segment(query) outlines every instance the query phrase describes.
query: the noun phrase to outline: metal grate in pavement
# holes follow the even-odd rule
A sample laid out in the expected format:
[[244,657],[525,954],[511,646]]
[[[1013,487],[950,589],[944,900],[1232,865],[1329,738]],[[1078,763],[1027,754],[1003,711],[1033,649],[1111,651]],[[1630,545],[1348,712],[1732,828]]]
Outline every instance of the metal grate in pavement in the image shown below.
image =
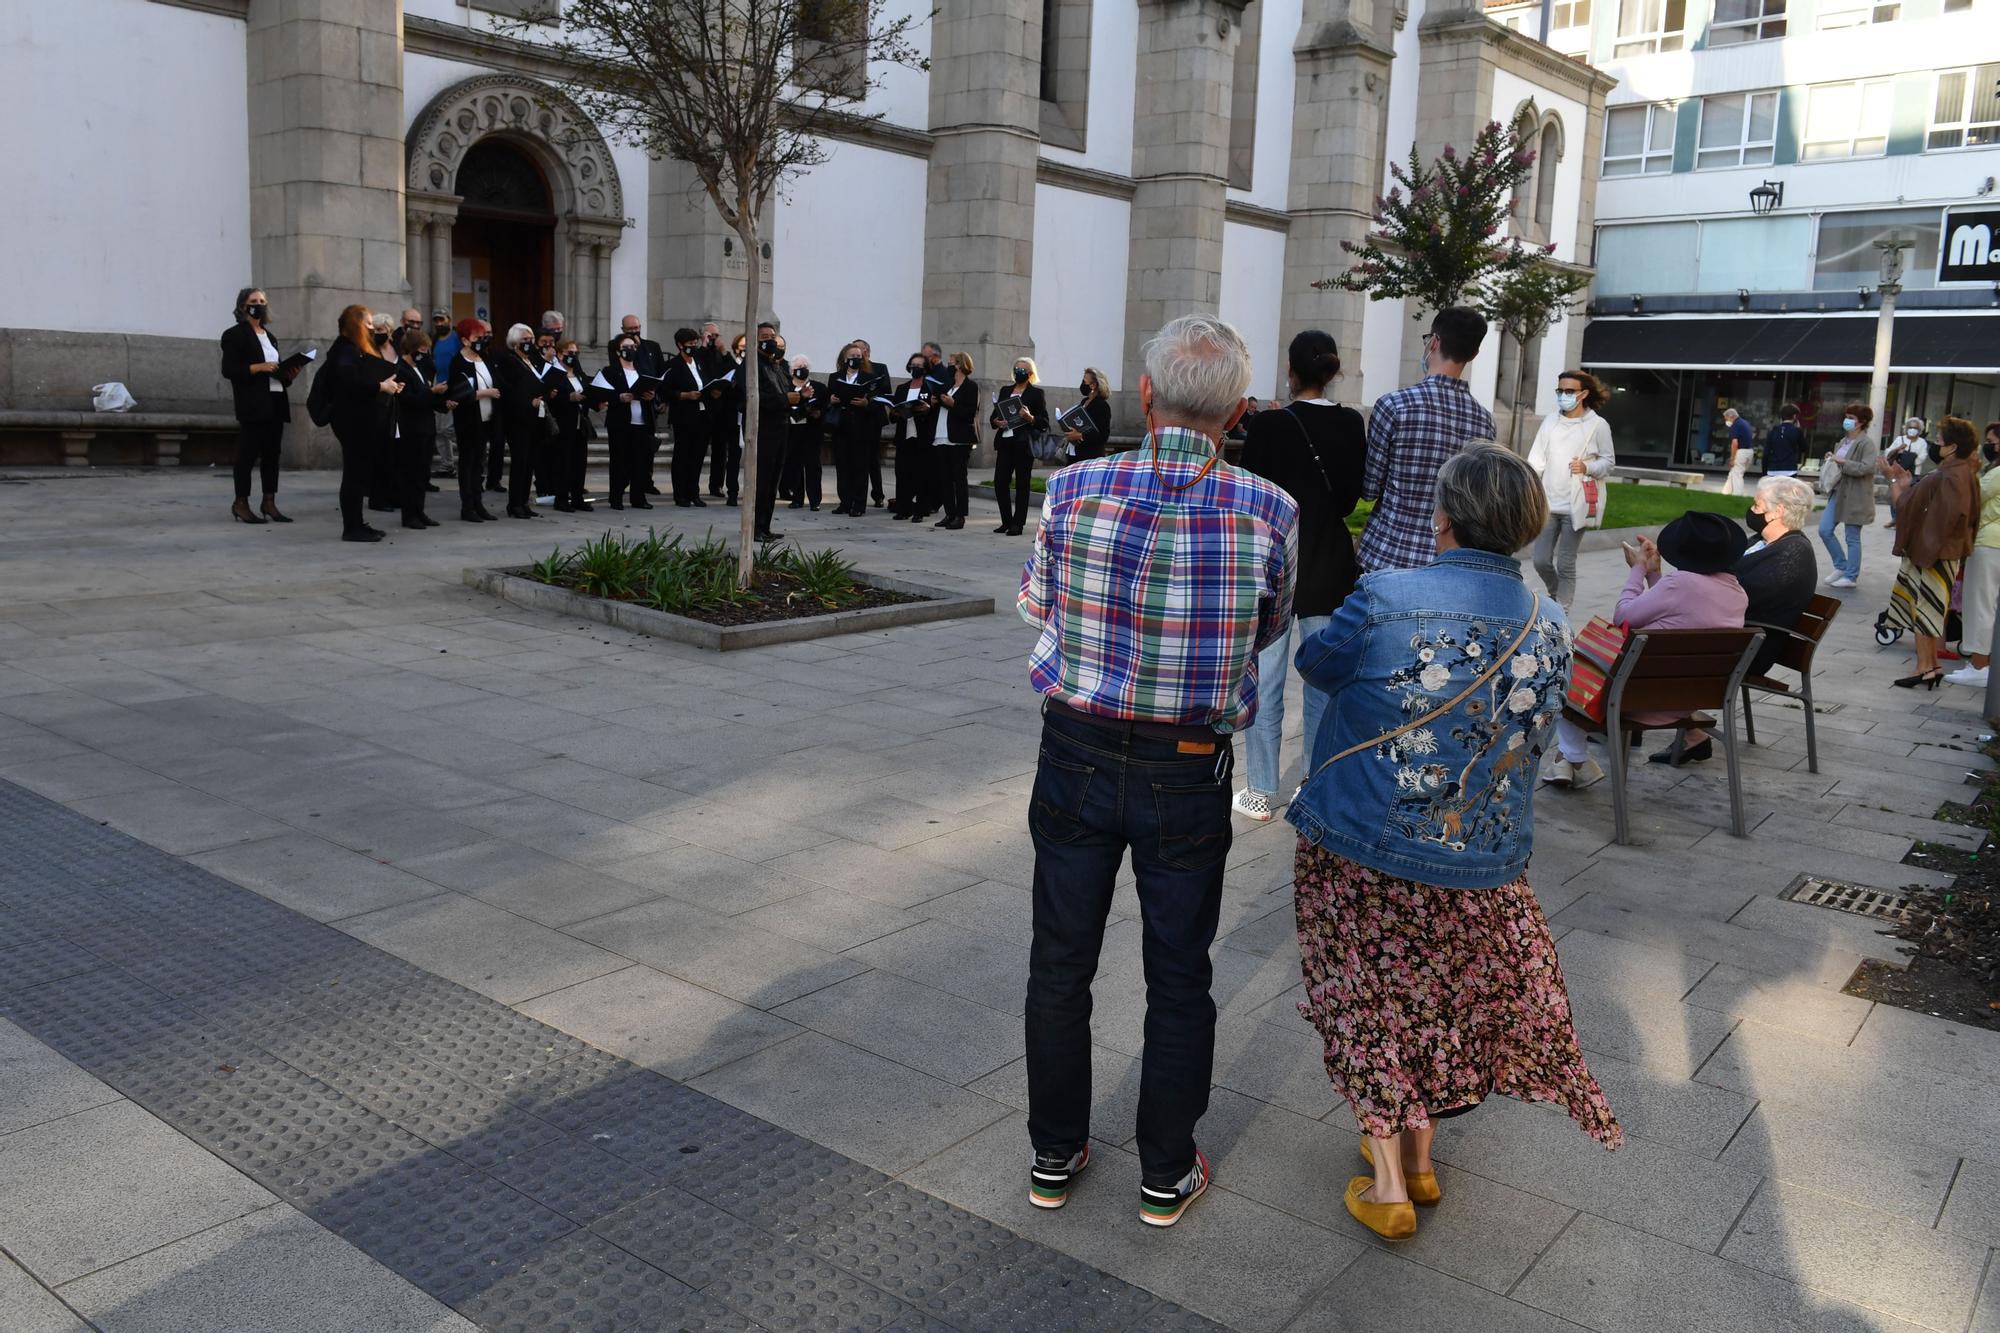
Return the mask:
[[1907,918],[1908,900],[1905,896],[1877,889],[1809,876],[1801,876],[1793,885],[1781,893],[1780,897],[1800,903],[1888,921],[1901,921]]

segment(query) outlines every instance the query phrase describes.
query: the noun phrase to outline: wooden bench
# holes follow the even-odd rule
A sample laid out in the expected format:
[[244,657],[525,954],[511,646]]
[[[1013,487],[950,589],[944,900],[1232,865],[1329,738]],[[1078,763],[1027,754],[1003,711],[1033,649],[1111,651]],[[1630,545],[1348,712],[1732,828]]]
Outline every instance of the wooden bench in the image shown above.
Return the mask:
[[1804,709],[1809,771],[1818,775],[1812,679],[1813,661],[1816,650],[1842,605],[1840,601],[1824,595],[1814,594],[1807,609],[1791,628],[1756,624],[1770,637],[1783,639],[1783,644],[1771,665],[1796,671],[1801,679],[1796,687],[1790,687],[1767,675],[1749,677],[1742,682],[1741,692],[1747,744],[1757,745],[1751,703],[1753,690],[1799,701]]
[[1690,472],[1623,466],[1613,467],[1610,475],[1611,479],[1647,484],[1655,484],[1673,486],[1685,489],[1698,485],[1705,480],[1706,474],[1699,472]]
[[61,465],[73,467],[91,466],[90,451],[99,435],[109,433],[144,438],[147,445],[142,461],[157,466],[179,466],[184,445],[192,435],[236,435],[239,427],[233,416],[217,414],[131,412],[59,411],[0,409],[0,435],[17,434],[54,435],[59,442]]

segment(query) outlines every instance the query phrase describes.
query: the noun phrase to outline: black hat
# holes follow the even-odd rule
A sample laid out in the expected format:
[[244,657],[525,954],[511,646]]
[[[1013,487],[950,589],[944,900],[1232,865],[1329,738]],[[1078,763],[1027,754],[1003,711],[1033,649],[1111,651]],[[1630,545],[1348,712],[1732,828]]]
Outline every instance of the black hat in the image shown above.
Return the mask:
[[1732,571],[1748,545],[1748,535],[1740,520],[1732,520],[1721,514],[1702,511],[1689,511],[1663,528],[1657,540],[1660,555],[1677,569],[1696,574],[1714,574]]

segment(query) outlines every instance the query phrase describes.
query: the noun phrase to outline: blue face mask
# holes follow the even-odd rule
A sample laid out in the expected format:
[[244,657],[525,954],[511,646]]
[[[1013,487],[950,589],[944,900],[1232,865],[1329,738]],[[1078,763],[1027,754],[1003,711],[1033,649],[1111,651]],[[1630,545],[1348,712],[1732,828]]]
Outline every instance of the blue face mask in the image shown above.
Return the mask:
[[1851,432],[1855,430],[1858,424],[1857,419],[1853,417],[1845,417],[1842,423],[1844,430]]
[[1579,398],[1576,393],[1560,392],[1557,396],[1557,403],[1560,411],[1566,414],[1574,410],[1578,404]]

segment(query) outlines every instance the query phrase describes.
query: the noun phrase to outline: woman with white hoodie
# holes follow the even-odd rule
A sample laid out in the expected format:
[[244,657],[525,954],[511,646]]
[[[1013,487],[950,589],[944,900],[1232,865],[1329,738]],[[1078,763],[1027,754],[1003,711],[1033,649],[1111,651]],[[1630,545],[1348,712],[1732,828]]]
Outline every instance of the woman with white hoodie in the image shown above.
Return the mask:
[[1606,389],[1594,376],[1580,370],[1566,370],[1559,376],[1557,396],[1558,414],[1543,419],[1527,459],[1542,480],[1550,511],[1549,523],[1533,550],[1533,562],[1547,588],[1566,611],[1570,608],[1575,592],[1575,566],[1581,531],[1572,514],[1574,498],[1581,489],[1580,479],[1586,477],[1602,481],[1616,465],[1610,426],[1594,410],[1607,400]]

